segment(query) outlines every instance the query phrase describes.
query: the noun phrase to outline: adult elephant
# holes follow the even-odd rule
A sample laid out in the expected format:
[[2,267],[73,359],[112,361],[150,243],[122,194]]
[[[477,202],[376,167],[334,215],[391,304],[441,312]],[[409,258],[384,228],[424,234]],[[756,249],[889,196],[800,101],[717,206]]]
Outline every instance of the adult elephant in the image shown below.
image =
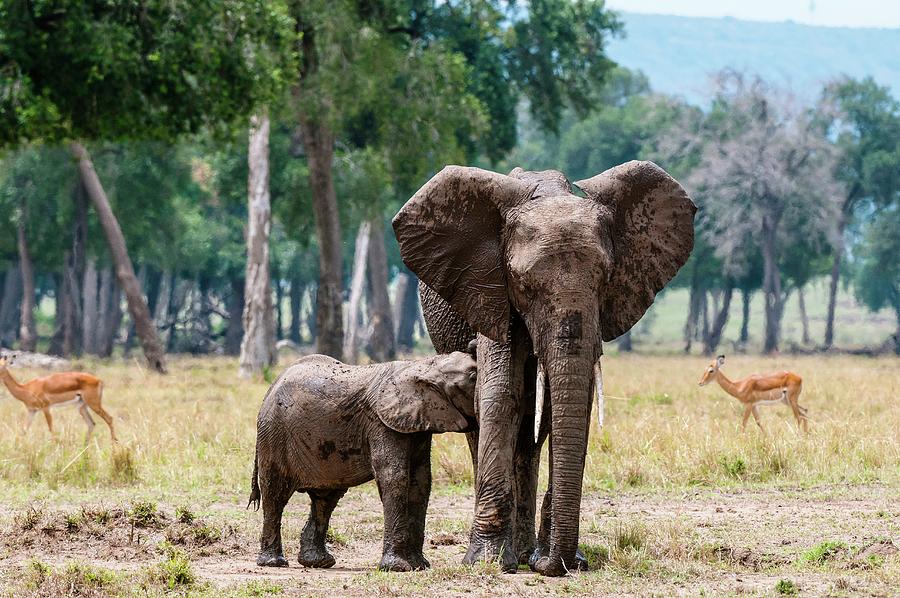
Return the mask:
[[[601,344],[630,330],[652,303],[655,296],[687,260],[693,245],[694,204],[680,185],[655,163],[632,161],[576,184],[587,197],[575,195],[565,176],[557,171],[529,172],[516,167],[508,176],[472,167],[448,166],[432,178],[404,206],[392,221],[404,263],[422,280],[423,313],[437,351],[463,350],[477,332],[479,434],[476,453],[476,504],[466,562],[499,558],[504,571],[514,571],[518,562],[526,561],[540,574],[558,576],[583,564],[576,559],[581,494],[591,406],[595,367],[602,352]],[[543,501],[539,535],[534,529],[538,461],[549,422],[551,483]],[[539,438],[534,438],[535,371],[542,370],[547,402]]]

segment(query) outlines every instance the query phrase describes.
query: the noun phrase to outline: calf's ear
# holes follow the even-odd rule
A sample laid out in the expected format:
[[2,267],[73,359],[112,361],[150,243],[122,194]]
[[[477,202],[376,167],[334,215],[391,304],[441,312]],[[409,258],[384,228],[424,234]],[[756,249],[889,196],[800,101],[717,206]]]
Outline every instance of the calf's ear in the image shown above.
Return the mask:
[[383,382],[375,399],[374,408],[380,420],[392,430],[402,433],[429,432],[461,432],[469,429],[469,424],[465,417],[453,404],[439,381],[434,380],[429,374],[429,369],[416,364],[388,378]]

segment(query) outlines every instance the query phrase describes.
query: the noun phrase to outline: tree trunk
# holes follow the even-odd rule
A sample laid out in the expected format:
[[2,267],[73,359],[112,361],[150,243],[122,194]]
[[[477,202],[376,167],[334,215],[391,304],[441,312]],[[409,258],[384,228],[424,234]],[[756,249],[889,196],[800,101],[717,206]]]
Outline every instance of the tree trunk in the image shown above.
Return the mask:
[[20,348],[25,351],[35,352],[37,338],[34,315],[35,299],[35,286],[33,264],[28,246],[26,233],[27,217],[27,212],[24,200],[20,204],[19,216],[17,226],[17,244],[22,285],[22,293],[19,336]]
[[360,331],[361,321],[360,306],[364,291],[366,266],[368,258],[370,231],[370,224],[367,220],[360,224],[355,244],[353,264],[351,274],[351,282],[349,304],[347,314],[347,328],[343,351],[346,362],[352,364],[357,363],[360,338]]
[[633,351],[632,336],[632,332],[630,329],[622,335],[617,339],[617,345],[619,352],[625,353],[629,353]]
[[749,341],[749,327],[750,305],[752,294],[750,291],[742,289],[742,321],[739,341],[743,346]]
[[130,314],[137,333],[141,341],[144,353],[149,365],[159,373],[166,373],[165,354],[139,283],[136,277],[123,235],[86,149],[80,144],[76,142],[71,144],[71,149],[79,164],[82,181],[90,197],[106,237],[113,261],[119,286],[125,294]]
[[298,272],[293,273],[290,285],[290,310],[291,316],[289,334],[290,340],[298,344],[302,343],[301,332],[301,309],[304,290],[304,286]]
[[699,274],[697,265],[694,264],[692,273],[689,300],[689,308],[683,334],[685,345],[683,351],[686,354],[690,353],[693,340],[695,336],[700,309],[701,294],[704,292],[699,289]]
[[224,343],[224,352],[228,355],[239,355],[243,336],[243,327],[242,316],[244,309],[244,296],[245,280],[242,278],[238,278],[231,281],[231,291],[228,302],[228,311],[229,319],[227,325]]
[[96,266],[96,258],[90,257],[86,262],[82,286],[82,348],[85,353],[94,355],[98,353],[99,316],[98,309],[98,274]]
[[2,303],[0,301],[0,345],[10,347],[15,342],[20,326],[19,318],[21,314],[20,302],[22,298],[22,281],[20,265],[15,262],[5,275]]
[[[54,332],[50,340],[48,352],[52,355],[64,355],[63,348],[65,333],[65,318],[67,299],[66,295],[67,291],[65,280],[65,273],[53,275],[55,289],[54,290],[55,301],[54,320]],[[68,259],[67,255],[64,260],[64,268]]]
[[839,221],[838,228],[838,243],[835,247],[832,267],[830,276],[828,306],[827,309],[824,342],[824,349],[828,349],[833,346],[834,334],[834,325],[840,274],[844,249],[843,233],[844,235],[844,225],[843,218]]
[[728,319],[731,301],[733,293],[733,287],[729,285],[725,289],[723,293],[721,307],[715,315],[714,320],[709,333],[705,342],[704,353],[710,355],[714,353],[720,344],[723,332]]
[[317,330],[317,352],[341,360],[344,336],[342,317],[342,264],[340,223],[337,201],[332,179],[332,166],[334,135],[324,124],[301,118],[300,123],[305,151],[307,156],[320,260],[320,274],[317,292],[316,326]]
[[369,325],[371,332],[368,343],[370,357],[376,362],[392,361],[396,356],[396,349],[394,339],[394,328],[388,288],[388,266],[385,242],[384,222],[379,215],[370,220],[370,235],[369,242],[368,263],[371,286],[371,292],[368,303],[369,309]]
[[306,320],[308,329],[310,333],[310,342],[316,346],[318,343],[318,330],[317,326],[318,318],[318,288],[316,284],[310,284],[308,296],[309,296],[309,311]]
[[805,297],[804,288],[800,287],[798,290],[798,299],[802,330],[802,341],[803,345],[809,345],[810,343],[808,316],[805,303]]
[[282,283],[282,279],[280,265],[276,258],[271,261],[273,276],[273,280],[275,292],[275,303],[274,307],[275,319],[275,341],[283,339],[283,303],[284,295]]
[[414,346],[414,332],[419,313],[418,280],[413,274],[406,272],[401,272],[398,277],[395,293],[395,304],[396,342],[398,347],[409,352]]
[[101,331],[98,337],[98,355],[102,357],[108,357],[112,355],[122,318],[121,302],[121,293],[116,283],[114,273],[110,267],[104,267],[100,273],[100,313]]
[[777,223],[769,216],[764,216],[763,221],[762,248],[764,269],[763,286],[765,305],[765,329],[763,353],[768,354],[778,351],[779,341],[779,332],[782,294],[780,276],[776,255],[776,243]]
[[244,335],[242,339],[239,364],[239,377],[247,377],[262,373],[265,368],[274,364],[276,360],[272,298],[269,264],[269,236],[271,228],[271,211],[269,187],[269,119],[266,111],[252,117],[248,145],[248,201],[247,264],[245,282],[243,324]]

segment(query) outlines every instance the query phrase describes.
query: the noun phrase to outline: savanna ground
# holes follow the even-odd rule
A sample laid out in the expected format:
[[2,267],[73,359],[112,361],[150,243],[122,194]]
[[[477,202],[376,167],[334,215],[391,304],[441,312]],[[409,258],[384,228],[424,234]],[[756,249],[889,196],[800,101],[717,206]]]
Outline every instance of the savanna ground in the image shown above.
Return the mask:
[[[0,583],[6,595],[160,595],[169,592],[193,595],[532,595],[536,594],[641,595],[708,594],[899,595],[900,580],[900,408],[900,363],[897,359],[838,356],[729,357],[726,369],[731,376],[790,367],[805,377],[801,403],[810,408],[811,434],[798,434],[787,407],[764,408],[765,436],[754,427],[739,433],[740,407],[716,386],[698,388],[697,381],[707,360],[701,357],[607,355],[603,364],[608,398],[605,430],[592,429],[585,479],[580,539],[596,570],[559,579],[543,579],[526,572],[503,576],[490,564],[473,568],[461,566],[473,500],[469,457],[461,434],[436,437],[433,459],[434,488],[428,515],[426,554],[434,568],[423,573],[385,574],[373,570],[380,556],[381,506],[373,484],[350,490],[333,515],[331,539],[338,566],[328,571],[302,569],[294,562],[308,504],[305,496],[295,496],[285,517],[286,552],[294,566],[277,571],[254,566],[261,513],[247,510],[256,411],[268,384],[263,381],[238,381],[235,360],[223,358],[172,358],[169,376],[159,377],[134,362],[81,363],[106,381],[104,403],[116,418],[121,445],[112,448],[105,425],[99,421],[92,442],[83,446],[84,423],[72,409],[56,411],[57,436],[51,439],[41,418],[24,437],[19,428],[24,408],[11,398],[0,399]],[[39,374],[35,371],[12,370],[20,380]]]

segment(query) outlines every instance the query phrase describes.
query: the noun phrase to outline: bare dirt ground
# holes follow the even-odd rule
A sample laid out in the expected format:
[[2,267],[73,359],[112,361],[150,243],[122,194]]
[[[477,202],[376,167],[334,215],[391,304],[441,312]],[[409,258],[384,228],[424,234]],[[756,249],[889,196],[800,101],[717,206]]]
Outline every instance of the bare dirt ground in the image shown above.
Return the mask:
[[338,564],[331,570],[306,570],[295,563],[299,532],[305,520],[306,500],[299,495],[291,502],[285,523],[286,552],[293,565],[282,570],[255,567],[256,538],[261,514],[244,511],[239,504],[213,503],[196,515],[162,503],[150,514],[133,506],[72,505],[67,508],[36,506],[4,515],[0,540],[0,577],[7,592],[18,596],[23,587],[17,584],[34,559],[58,568],[76,562],[121,573],[135,573],[159,561],[166,545],[185,551],[205,594],[329,596],[502,595],[584,594],[595,595],[772,595],[779,594],[900,596],[900,493],[890,486],[830,486],[666,493],[596,493],[584,496],[581,543],[598,552],[595,571],[547,580],[522,570],[516,575],[500,575],[493,566],[460,567],[473,498],[469,491],[444,489],[431,498],[425,553],[433,565],[428,573],[388,574],[374,571],[380,555],[381,518],[379,501],[371,486],[350,491],[334,513],[331,549]]

